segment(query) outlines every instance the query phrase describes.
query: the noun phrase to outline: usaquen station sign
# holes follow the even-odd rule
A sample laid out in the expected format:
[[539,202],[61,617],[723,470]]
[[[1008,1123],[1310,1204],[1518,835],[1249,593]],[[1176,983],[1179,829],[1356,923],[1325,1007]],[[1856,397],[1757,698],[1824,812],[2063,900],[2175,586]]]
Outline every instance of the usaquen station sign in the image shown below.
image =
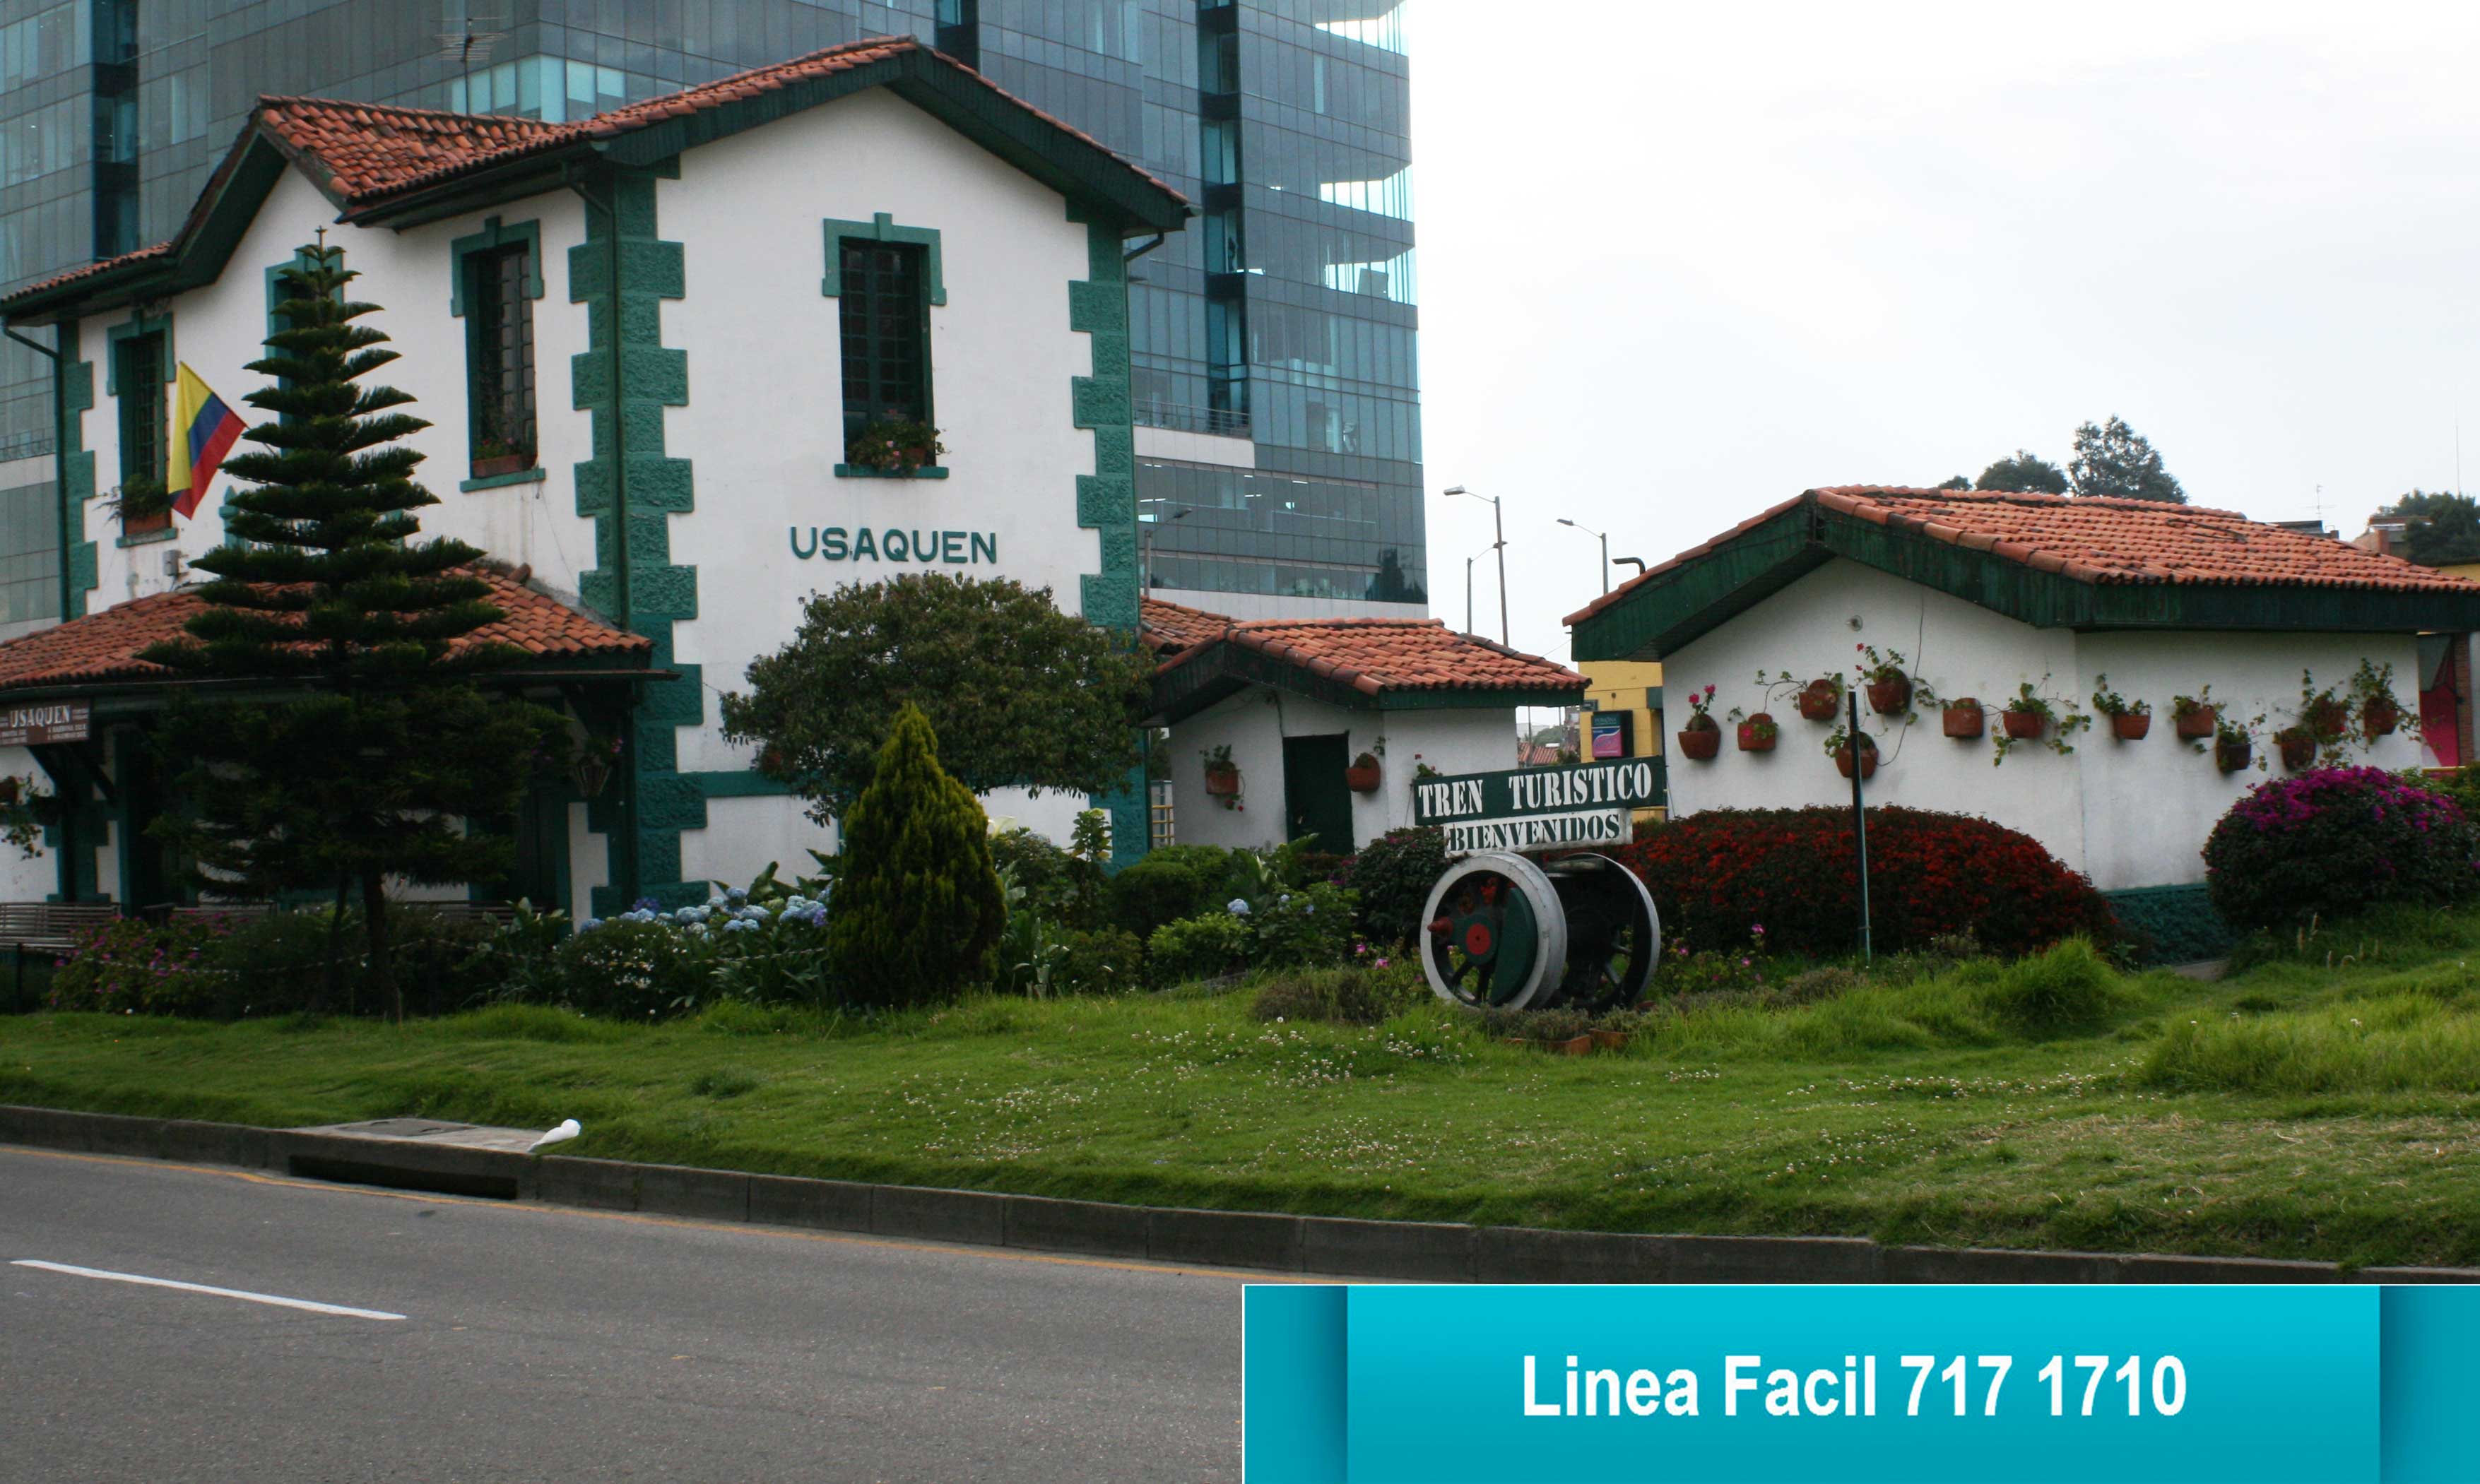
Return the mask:
[[83,700],[0,707],[0,746],[34,746],[88,740],[90,734],[90,703]]
[[1632,810],[1660,805],[1660,778],[1650,760],[1635,759],[1556,768],[1530,768],[1419,780],[1412,786],[1415,825],[1441,827],[1450,857],[1492,851],[1517,851],[1620,844],[1630,840]]

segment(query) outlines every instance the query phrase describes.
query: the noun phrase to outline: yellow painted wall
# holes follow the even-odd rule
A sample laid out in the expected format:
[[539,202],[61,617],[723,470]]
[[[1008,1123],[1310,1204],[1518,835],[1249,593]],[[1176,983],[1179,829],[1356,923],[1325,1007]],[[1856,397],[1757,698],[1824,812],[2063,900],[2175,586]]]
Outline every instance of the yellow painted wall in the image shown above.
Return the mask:
[[[1663,665],[1658,662],[1631,661],[1597,661],[1578,664],[1575,668],[1588,678],[1587,700],[1600,712],[1626,710],[1635,714],[1631,725],[1636,756],[1657,756],[1667,752],[1662,713],[1647,708],[1647,688],[1663,685]],[[1639,817],[1661,817],[1665,810],[1638,810]],[[1589,722],[1580,724],[1582,735],[1589,736]]]

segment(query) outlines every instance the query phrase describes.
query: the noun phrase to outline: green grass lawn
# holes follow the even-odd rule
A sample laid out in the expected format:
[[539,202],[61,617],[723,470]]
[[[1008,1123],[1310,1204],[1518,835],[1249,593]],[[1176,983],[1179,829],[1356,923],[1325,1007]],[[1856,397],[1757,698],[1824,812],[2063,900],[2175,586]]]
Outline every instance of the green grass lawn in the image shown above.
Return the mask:
[[1376,1029],[1253,1020],[1251,993],[1035,1002],[985,998],[867,1025],[834,1025],[730,1005],[690,1023],[638,1027],[513,1007],[409,1026],[280,1021],[225,1025],[88,1015],[0,1016],[0,1102],[282,1125],[414,1113],[521,1126],[581,1119],[577,1154],[1142,1202],[1621,1230],[1864,1235],[1896,1241],[2248,1254],[2367,1263],[2480,1264],[2480,993],[2467,960],[2480,949],[2480,914],[2373,920],[2282,946],[2220,984],[2113,975],[2079,944],[2012,968],[1978,961],[1788,1010],[1715,1004],[1664,1016],[1622,1053],[1562,1059],[1486,1039],[1457,1013],[1427,1004]]

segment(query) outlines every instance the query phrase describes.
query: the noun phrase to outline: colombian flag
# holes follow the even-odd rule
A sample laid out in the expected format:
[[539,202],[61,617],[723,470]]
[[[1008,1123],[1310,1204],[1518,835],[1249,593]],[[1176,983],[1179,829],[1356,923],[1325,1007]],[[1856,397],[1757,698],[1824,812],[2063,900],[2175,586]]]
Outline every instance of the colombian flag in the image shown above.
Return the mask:
[[184,520],[193,516],[226,453],[245,428],[242,420],[185,363],[179,364],[172,420],[173,438],[168,448],[165,488],[172,498],[172,507]]

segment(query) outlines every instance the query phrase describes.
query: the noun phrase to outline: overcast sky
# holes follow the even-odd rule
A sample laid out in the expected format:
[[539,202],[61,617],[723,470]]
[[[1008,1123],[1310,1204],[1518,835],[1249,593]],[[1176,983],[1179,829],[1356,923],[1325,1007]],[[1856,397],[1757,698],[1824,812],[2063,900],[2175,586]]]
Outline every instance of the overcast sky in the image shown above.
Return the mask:
[[1488,506],[1441,494],[1456,483],[1504,498],[1514,644],[1565,658],[1563,616],[1599,592],[1594,541],[1552,523],[1563,515],[1610,533],[1612,552],[1658,561],[1812,485],[1934,482],[2025,448],[2064,465],[2076,424],[2117,413],[2153,441],[2195,502],[2283,520],[2317,514],[2356,534],[2370,509],[2409,488],[2454,488],[2458,418],[2480,481],[2480,407],[2470,403],[2480,223],[2480,8],[2177,4],[1718,6],[1594,0],[1511,7],[1475,0],[1414,0],[1411,66],[1433,611],[1460,627],[1465,557],[1479,551],[1476,628],[1497,635]]

